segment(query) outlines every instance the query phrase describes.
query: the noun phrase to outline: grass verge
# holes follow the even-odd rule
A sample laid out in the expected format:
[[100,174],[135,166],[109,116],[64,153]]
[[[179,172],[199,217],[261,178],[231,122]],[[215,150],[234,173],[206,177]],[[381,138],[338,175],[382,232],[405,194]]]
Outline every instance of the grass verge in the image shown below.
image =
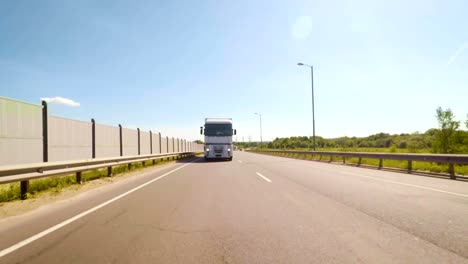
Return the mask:
[[[448,164],[439,164],[434,162],[430,162],[412,161],[412,170],[415,171],[436,173],[440,173],[449,174],[449,168]],[[330,156],[323,156],[306,154],[278,153],[272,153],[256,152],[262,154],[285,157],[303,159],[311,160],[330,161]],[[408,161],[388,160],[383,159],[383,168],[394,168],[404,170],[408,168]],[[456,174],[462,176],[468,176],[468,165],[455,165],[454,169]],[[360,161],[362,165],[366,165],[378,167],[379,165],[379,159],[374,159],[364,158]],[[358,164],[358,158],[346,158],[346,164]],[[333,157],[332,162],[342,162],[343,158],[341,157]]]
[[[27,194],[27,198],[33,198],[46,191],[50,192],[53,194],[57,194],[61,192],[63,188],[78,184],[76,180],[75,174],[64,175],[46,178],[31,180],[29,184],[29,190]],[[21,199],[20,194],[20,182],[0,185],[0,204],[7,202]],[[122,175],[128,172],[137,170],[142,168],[153,165],[153,160],[136,163],[129,165],[123,165],[112,167],[112,175],[115,176]],[[82,184],[91,181],[105,177],[108,177],[106,168],[88,171],[84,171],[82,174]],[[171,161],[166,160],[157,160],[155,165],[163,165]]]

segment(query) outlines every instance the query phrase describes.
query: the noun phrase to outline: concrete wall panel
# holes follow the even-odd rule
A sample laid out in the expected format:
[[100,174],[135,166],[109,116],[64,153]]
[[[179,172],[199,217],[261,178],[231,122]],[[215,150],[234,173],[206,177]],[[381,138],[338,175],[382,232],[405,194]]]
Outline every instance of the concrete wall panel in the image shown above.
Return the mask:
[[150,136],[149,132],[141,131],[140,132],[140,153],[141,155],[145,155],[150,154]]
[[91,122],[87,122],[75,120],[52,116],[48,116],[48,139],[49,161],[56,161],[73,160],[88,159],[92,158],[92,133]]
[[168,153],[168,141],[166,137],[164,136],[161,137],[162,153]]
[[160,134],[158,133],[154,133],[153,131],[153,138],[152,142],[153,148],[153,154],[159,154],[160,152],[159,142],[159,138]]
[[138,155],[138,134],[137,130],[122,128],[123,146],[123,156],[129,156]]
[[115,157],[120,156],[120,138],[119,127],[116,127],[98,124],[96,122],[95,126],[96,148],[96,158]]
[[17,101],[0,97],[0,165],[7,165],[42,162],[43,158],[42,143],[42,106]]

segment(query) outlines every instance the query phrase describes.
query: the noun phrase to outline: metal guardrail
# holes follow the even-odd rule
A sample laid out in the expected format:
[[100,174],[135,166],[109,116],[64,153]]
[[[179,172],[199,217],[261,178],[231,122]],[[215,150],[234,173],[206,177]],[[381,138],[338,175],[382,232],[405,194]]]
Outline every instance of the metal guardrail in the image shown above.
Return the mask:
[[379,159],[379,164],[378,168],[382,169],[384,159],[389,160],[394,160],[407,161],[408,163],[407,169],[408,173],[412,173],[412,162],[415,161],[431,162],[444,163],[449,165],[449,174],[451,179],[456,179],[455,169],[454,168],[455,164],[465,165],[468,164],[468,155],[450,154],[424,154],[394,153],[380,153],[358,152],[337,152],[315,151],[305,151],[283,150],[249,150],[250,152],[263,153],[271,153],[294,154],[315,155],[319,155],[321,160],[322,156],[330,156],[330,162],[333,161],[333,157],[343,157],[343,164],[345,164],[348,157],[359,158],[358,161],[357,166],[361,166],[362,158]]
[[26,199],[29,186],[29,180],[35,179],[76,173],[76,179],[77,183],[82,183],[82,172],[85,171],[103,168],[107,168],[107,172],[108,176],[112,176],[112,167],[115,166],[127,165],[131,166],[132,163],[144,162],[152,160],[155,165],[156,160],[160,160],[174,158],[180,158],[194,156],[198,152],[175,152],[177,153],[172,153],[145,155],[119,157],[81,160],[54,162],[48,162],[29,164],[25,164],[4,166],[0,166],[0,184],[4,184],[8,183],[17,182],[21,182],[21,198]]

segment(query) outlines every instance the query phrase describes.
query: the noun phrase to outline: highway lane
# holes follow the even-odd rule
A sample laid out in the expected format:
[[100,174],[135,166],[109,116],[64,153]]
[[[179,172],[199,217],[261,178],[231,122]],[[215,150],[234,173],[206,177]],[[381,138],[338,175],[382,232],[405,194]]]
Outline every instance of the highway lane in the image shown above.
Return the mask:
[[[67,217],[93,207],[105,201],[163,175],[167,175],[43,237],[0,258],[0,263],[261,263],[468,263],[468,186],[466,182],[456,182],[447,180],[322,163],[289,159],[241,152],[237,152],[233,162],[205,162],[198,160],[191,164],[181,163],[110,189],[92,198],[75,201],[70,207],[77,208]],[[0,228],[0,237],[11,245],[25,239],[27,234],[10,239],[19,230],[28,230],[30,237],[46,227],[35,228],[37,222],[26,218],[17,224],[9,222],[5,224],[8,228]],[[46,216],[52,226],[68,218],[53,211]],[[1,249],[8,247],[1,241]],[[166,174],[175,168],[181,168],[171,173]]]

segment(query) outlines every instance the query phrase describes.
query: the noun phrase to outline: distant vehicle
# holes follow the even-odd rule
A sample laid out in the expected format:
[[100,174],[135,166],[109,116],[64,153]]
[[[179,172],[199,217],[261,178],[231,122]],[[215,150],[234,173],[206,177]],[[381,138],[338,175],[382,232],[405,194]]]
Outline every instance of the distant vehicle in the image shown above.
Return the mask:
[[232,118],[206,118],[204,127],[200,127],[200,134],[204,134],[205,138],[204,139],[205,144],[204,147],[204,154],[205,160],[214,159],[224,159],[233,160],[233,149],[232,136],[236,134],[236,130],[232,128]]

